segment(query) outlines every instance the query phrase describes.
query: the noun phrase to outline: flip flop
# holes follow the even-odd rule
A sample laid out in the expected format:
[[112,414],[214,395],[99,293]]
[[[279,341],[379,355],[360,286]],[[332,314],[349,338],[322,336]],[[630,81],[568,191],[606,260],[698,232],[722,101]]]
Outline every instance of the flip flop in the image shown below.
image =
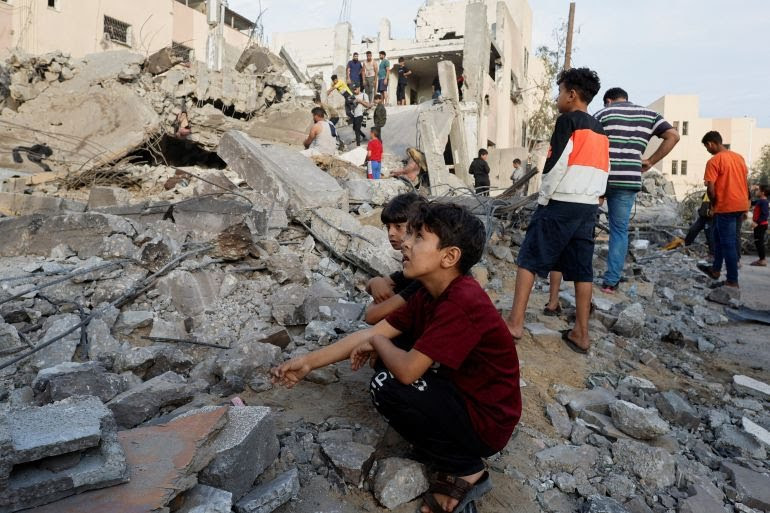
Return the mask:
[[[439,474],[437,480],[432,483],[431,487],[422,497],[422,504],[417,508],[417,513],[420,513],[420,509],[423,505],[427,505],[430,509],[432,513],[447,513],[438,503],[433,494],[437,493],[457,498],[460,494],[463,494],[462,498],[454,509],[449,513],[475,513],[477,510],[474,501],[480,498],[492,489],[491,479],[488,472],[485,471],[481,478],[473,485],[471,485],[462,479]],[[445,479],[449,477],[449,482]]]
[[561,331],[562,339],[572,351],[580,354],[584,354],[584,355],[588,353],[588,351],[580,347],[576,344],[569,338],[569,334],[571,331],[571,329]]

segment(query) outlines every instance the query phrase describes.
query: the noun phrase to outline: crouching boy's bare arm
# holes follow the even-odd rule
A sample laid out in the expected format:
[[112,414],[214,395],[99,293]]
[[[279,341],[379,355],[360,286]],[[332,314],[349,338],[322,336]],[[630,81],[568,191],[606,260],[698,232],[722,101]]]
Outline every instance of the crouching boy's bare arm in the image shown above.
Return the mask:
[[381,321],[370,328],[353,333],[335,343],[310,353],[293,358],[271,370],[272,382],[290,388],[294,386],[313,370],[347,359],[356,347],[365,343],[374,336],[393,338],[402,333],[385,321]]
[[389,338],[374,334],[368,341],[361,342],[353,351],[350,356],[353,369],[357,370],[365,364],[375,354],[381,359],[386,367],[401,384],[410,384],[419,378],[434,364],[431,358],[417,350],[404,351],[393,344]]

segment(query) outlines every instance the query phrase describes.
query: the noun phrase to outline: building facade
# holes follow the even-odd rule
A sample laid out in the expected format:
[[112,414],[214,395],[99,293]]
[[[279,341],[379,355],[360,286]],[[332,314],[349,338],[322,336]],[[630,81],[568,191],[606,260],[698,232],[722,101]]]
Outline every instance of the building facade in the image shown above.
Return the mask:
[[[220,18],[220,13],[212,20],[207,13],[211,5],[220,10],[221,3],[201,0],[71,0],[0,0],[0,49],[19,49],[30,54],[41,54],[60,50],[79,58],[91,53],[124,48],[148,55],[164,47],[173,46],[187,57],[202,61],[206,60],[207,42],[212,26],[209,22]],[[225,7],[222,33],[225,44],[225,51],[230,53],[230,58],[244,49],[247,44],[253,22]]]
[[[677,198],[681,199],[694,190],[703,189],[703,178],[707,161],[711,156],[705,149],[701,141],[704,134],[712,129],[720,132],[724,141],[730,148],[743,156],[750,170],[760,157],[763,147],[770,144],[770,128],[758,127],[756,119],[747,117],[739,118],[706,118],[699,115],[699,97],[695,95],[665,95],[648,106],[659,113],[680,132],[681,139],[668,156],[655,166],[674,184]],[[646,155],[653,153],[660,143],[660,139],[654,139],[648,148]]]

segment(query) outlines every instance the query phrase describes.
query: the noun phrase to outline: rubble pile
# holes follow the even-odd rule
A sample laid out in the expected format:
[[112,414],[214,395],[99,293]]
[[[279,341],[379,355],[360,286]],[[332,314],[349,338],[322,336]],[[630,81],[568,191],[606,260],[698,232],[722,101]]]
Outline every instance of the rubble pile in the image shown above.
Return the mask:
[[[72,79],[76,71],[77,63],[67,54],[59,52],[50,53],[38,56],[29,56],[15,50],[5,62],[5,66],[0,65],[0,76],[7,75],[6,90],[4,95],[2,86],[0,86],[0,107],[7,98],[17,106],[26,101],[32,100],[49,87],[51,83],[64,81]],[[4,81],[0,77],[0,82]]]
[[[400,254],[392,250],[380,221],[381,207],[395,195],[414,190],[413,181],[397,179],[366,180],[359,151],[308,158],[289,145],[309,124],[302,88],[274,56],[258,50],[243,55],[239,73],[216,74],[162,51],[147,58],[120,51],[87,58],[67,81],[53,81],[35,97],[1,113],[0,130],[52,147],[51,172],[31,172],[36,163],[26,161],[21,175],[4,181],[0,197],[0,271],[0,511],[33,510],[43,512],[163,511],[187,513],[240,513],[414,510],[414,500],[428,489],[428,470],[370,406],[367,371],[352,372],[345,362],[312,372],[292,392],[272,386],[268,370],[286,359],[315,350],[363,327],[367,279],[400,270]],[[634,220],[626,280],[616,294],[595,293],[590,329],[594,342],[588,359],[568,355],[560,335],[574,317],[575,297],[566,285],[560,293],[561,316],[543,314],[548,282],[537,282],[519,350],[522,365],[524,416],[506,449],[488,460],[495,489],[478,503],[482,511],[613,512],[769,512],[770,384],[756,371],[735,372],[717,359],[726,342],[719,332],[738,300],[696,272],[697,249],[662,252],[663,218],[678,223],[669,183],[659,174],[647,173]],[[512,306],[516,258],[535,198],[506,193],[490,200],[460,194],[446,183],[432,195],[467,205],[484,221],[489,236],[484,258],[471,271],[503,314]],[[410,115],[435,133],[424,156],[429,168],[439,161],[455,119],[452,105],[437,104]],[[169,133],[183,102],[194,132],[181,142],[156,138]],[[151,165],[130,160],[144,146],[167,161]],[[595,268],[602,269],[607,238],[599,238]],[[78,139],[46,139],[55,126]],[[42,108],[52,111],[37,122]]]

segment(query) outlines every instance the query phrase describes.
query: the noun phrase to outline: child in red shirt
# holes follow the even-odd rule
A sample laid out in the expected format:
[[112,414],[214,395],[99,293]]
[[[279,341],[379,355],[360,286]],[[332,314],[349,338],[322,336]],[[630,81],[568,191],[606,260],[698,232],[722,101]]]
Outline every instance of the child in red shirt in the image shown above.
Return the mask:
[[368,165],[367,172],[367,177],[370,179],[380,179],[381,175],[381,164],[383,151],[383,147],[380,138],[380,129],[377,127],[372,127],[370,131],[370,140],[367,146],[367,161]]
[[[351,334],[334,344],[290,360],[272,371],[274,382],[291,388],[314,369],[349,358],[355,371],[369,361],[375,362],[375,375],[369,383],[374,405],[390,425],[415,447],[416,452],[438,472],[424,497],[425,507],[433,513],[460,511],[491,488],[491,482],[482,460],[505,447],[521,414],[521,397],[519,385],[519,365],[515,346],[505,323],[480,285],[466,273],[481,257],[485,241],[485,229],[480,220],[463,207],[446,203],[423,203],[410,215],[408,233],[402,244],[404,277],[419,280],[423,287],[411,297],[408,303],[371,328]],[[415,343],[407,350],[397,347],[391,340],[402,334],[408,335]]]

